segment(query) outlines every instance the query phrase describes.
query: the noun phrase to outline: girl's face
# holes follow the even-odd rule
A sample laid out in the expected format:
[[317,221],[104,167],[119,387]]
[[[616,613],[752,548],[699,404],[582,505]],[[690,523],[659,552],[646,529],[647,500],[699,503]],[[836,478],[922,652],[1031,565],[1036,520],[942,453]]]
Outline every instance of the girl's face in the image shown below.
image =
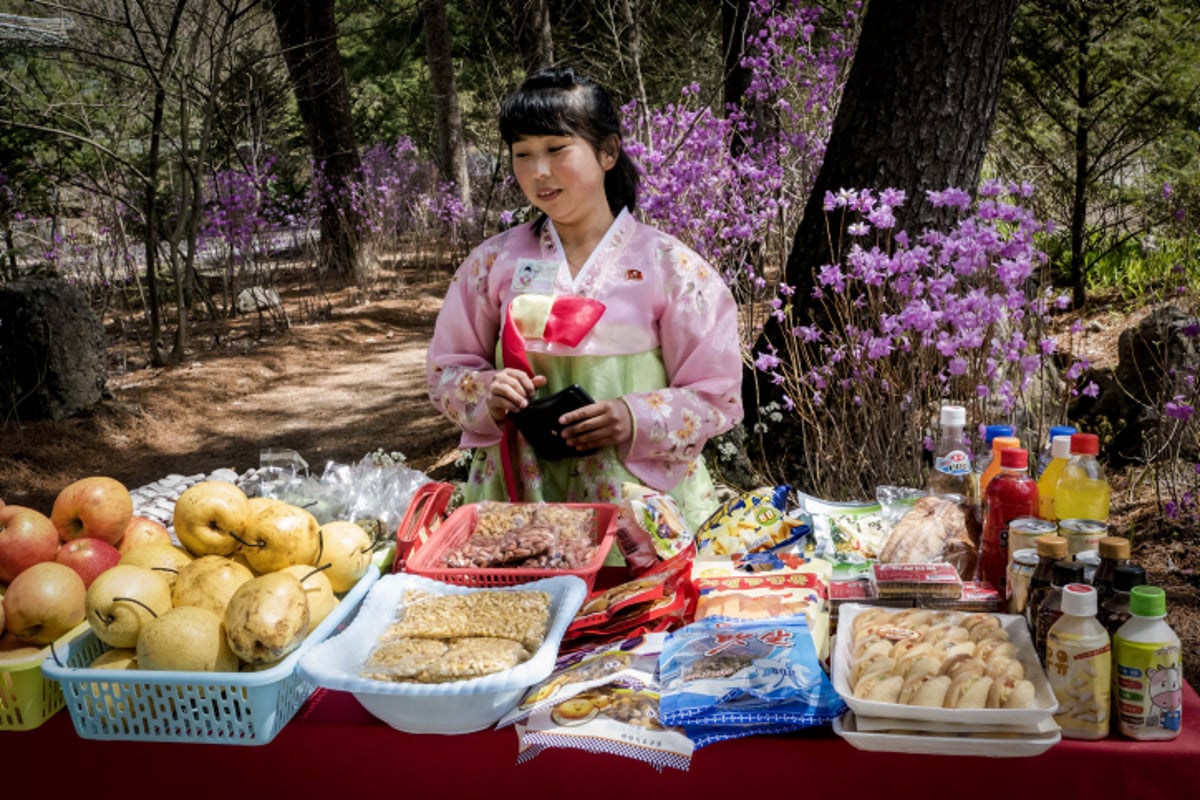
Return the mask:
[[577,136],[524,136],[512,144],[511,149],[514,176],[528,200],[551,219],[557,227],[606,221],[611,222],[612,214],[607,202],[604,187],[605,172],[615,164],[617,142],[613,140],[611,151],[606,148],[597,153],[588,141]]

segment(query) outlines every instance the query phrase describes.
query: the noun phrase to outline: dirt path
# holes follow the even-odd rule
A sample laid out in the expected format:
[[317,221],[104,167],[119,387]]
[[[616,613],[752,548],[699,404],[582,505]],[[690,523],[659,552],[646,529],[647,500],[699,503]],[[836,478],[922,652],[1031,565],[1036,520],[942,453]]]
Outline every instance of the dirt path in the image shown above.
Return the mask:
[[[167,369],[144,368],[111,374],[107,388],[113,397],[91,414],[57,423],[5,423],[2,432],[6,456],[0,460],[0,499],[32,506],[48,511],[59,488],[87,474],[108,474],[135,488],[172,473],[188,475],[228,467],[240,472],[258,465],[261,448],[278,447],[296,449],[318,475],[328,461],[355,462],[376,448],[404,453],[412,467],[425,471],[454,449],[457,438],[453,428],[430,406],[424,382],[424,355],[445,285],[433,283],[365,303],[340,302],[327,318],[313,324],[295,324],[284,334],[258,337],[256,320],[245,319],[217,333],[199,325],[193,339],[195,347],[181,366]],[[115,347],[110,357],[117,363],[136,363],[137,355]]]

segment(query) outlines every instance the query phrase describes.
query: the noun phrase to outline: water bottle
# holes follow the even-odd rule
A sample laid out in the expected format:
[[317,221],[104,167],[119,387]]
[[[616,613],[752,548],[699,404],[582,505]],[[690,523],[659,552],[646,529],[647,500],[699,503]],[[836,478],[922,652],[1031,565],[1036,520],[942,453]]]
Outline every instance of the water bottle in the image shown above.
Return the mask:
[[934,464],[929,481],[929,493],[962,503],[969,498],[971,491],[970,485],[972,465],[970,451],[964,432],[966,421],[966,408],[958,405],[944,405],[940,413],[940,436],[934,451]]

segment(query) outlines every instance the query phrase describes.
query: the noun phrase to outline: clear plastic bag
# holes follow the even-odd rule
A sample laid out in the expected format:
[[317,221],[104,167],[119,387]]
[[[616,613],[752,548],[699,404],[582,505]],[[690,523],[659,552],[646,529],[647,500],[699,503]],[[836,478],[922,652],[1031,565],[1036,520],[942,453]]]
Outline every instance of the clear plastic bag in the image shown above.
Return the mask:
[[430,480],[425,474],[406,465],[401,454],[386,454],[381,450],[369,454],[353,465],[329,461],[319,478],[308,474],[308,463],[296,451],[271,448],[262,451],[260,468],[245,488],[248,494],[280,499],[309,510],[321,524],[335,520],[378,520],[384,531],[395,531],[418,488]]

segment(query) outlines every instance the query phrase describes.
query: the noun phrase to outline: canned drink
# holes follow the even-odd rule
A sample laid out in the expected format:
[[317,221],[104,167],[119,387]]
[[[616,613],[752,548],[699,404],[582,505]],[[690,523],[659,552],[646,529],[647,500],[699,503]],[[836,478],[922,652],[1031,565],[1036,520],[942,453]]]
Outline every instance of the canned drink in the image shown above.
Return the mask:
[[1038,562],[1037,549],[1024,548],[1013,552],[1011,561],[1008,567],[1006,588],[1007,602],[1007,613],[1012,614],[1023,614],[1027,604],[1030,581]]
[[1058,522],[1058,533],[1068,540],[1068,555],[1073,556],[1081,552],[1091,550],[1098,550],[1099,540],[1107,535],[1107,525],[1103,521],[1084,519],[1063,519]]
[[1010,554],[1023,549],[1036,549],[1036,538],[1042,535],[1058,533],[1058,526],[1053,522],[1035,517],[1028,516],[1016,518],[1008,523],[1008,545]]
[[1090,585],[1101,562],[1101,558],[1098,550],[1085,550],[1079,552],[1074,555],[1074,561],[1084,564],[1084,581]]

